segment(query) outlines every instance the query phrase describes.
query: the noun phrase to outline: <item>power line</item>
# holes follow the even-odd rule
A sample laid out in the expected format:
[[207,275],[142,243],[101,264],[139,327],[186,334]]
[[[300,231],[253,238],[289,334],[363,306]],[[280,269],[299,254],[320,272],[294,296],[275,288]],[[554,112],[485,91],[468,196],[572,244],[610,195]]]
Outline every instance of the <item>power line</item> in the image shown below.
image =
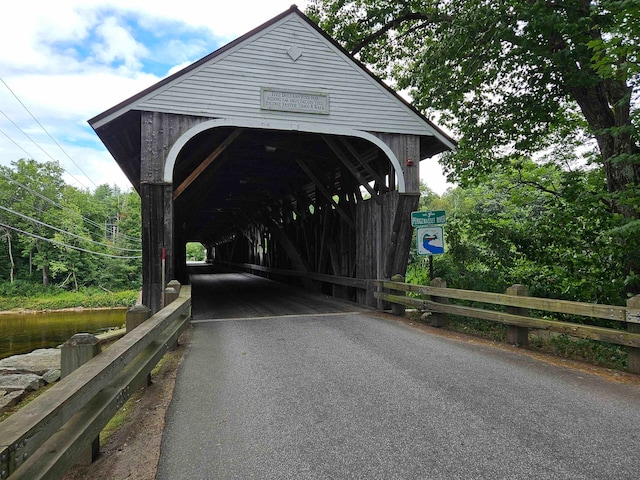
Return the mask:
[[[0,175],[9,181],[28,191],[34,195],[62,210],[68,211],[82,219],[84,221],[102,230],[103,226],[92,220],[87,218],[76,212],[59,204],[53,200],[35,191],[27,186],[5,174],[0,171]],[[139,243],[141,239],[134,237],[129,236],[123,234],[122,237],[134,243]]]
[[80,167],[66,151],[62,147],[57,141],[31,112],[26,106],[13,91],[5,81],[0,76],[0,80],[14,97],[31,117],[42,129],[47,135],[69,159],[88,180],[97,188],[97,185],[93,181]]
[[60,246],[87,253],[116,259],[141,259],[143,256],[120,256],[103,253],[81,248],[51,239],[19,229],[10,225],[7,225],[3,223],[0,223],[0,227],[4,227],[25,235],[35,238]]
[[99,242],[89,238],[81,236],[65,230],[56,227],[46,223],[38,220],[34,218],[20,213],[6,207],[0,206],[0,209],[4,210],[10,213],[43,226],[50,228],[56,231],[76,238],[85,241],[101,246],[117,250],[124,251],[138,252],[142,250],[139,249],[131,249],[120,247],[110,245]]
[[0,133],[1,133],[8,139],[17,147],[21,150],[26,154],[28,158],[33,158],[35,157],[28,152],[12,138],[6,133],[2,130],[0,128]]

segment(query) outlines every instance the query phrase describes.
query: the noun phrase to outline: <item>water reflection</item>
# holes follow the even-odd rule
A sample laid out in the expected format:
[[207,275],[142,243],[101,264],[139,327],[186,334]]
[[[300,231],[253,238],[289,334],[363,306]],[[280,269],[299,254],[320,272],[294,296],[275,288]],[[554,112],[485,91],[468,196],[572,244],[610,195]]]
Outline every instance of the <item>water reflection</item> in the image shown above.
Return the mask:
[[76,333],[84,332],[99,333],[109,328],[124,326],[127,308],[118,308],[116,309],[78,311],[50,312],[27,314],[0,314],[0,358],[4,358],[12,355],[26,353],[38,348],[51,348],[60,345]]

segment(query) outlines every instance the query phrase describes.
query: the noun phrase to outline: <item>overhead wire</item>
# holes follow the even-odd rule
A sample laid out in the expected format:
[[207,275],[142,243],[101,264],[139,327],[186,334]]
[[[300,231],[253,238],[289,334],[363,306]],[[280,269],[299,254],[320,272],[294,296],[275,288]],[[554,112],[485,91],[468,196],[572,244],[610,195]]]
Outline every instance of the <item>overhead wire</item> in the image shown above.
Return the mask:
[[14,97],[31,117],[64,154],[93,185],[97,188],[97,185],[93,181],[82,169],[64,149],[59,143],[49,132],[20,99],[5,81],[1,76],[0,80]]
[[[1,76],[0,80],[16,100],[46,134],[89,181],[97,188],[96,184],[82,169],[51,134],[22,101]],[[27,138],[52,160],[58,164],[57,160],[50,154],[7,115],[4,111],[0,110],[0,112],[10,122]],[[36,158],[28,152],[17,142],[9,135],[0,129],[1,133],[20,149],[30,158]],[[121,238],[126,239],[131,242],[139,243],[140,239],[123,234],[119,234]],[[70,172],[65,169],[66,173],[80,185],[86,189],[86,185],[82,182]],[[84,221],[92,223],[98,228],[105,229],[105,227],[82,217]],[[60,208],[64,208],[49,199],[47,199]],[[23,188],[28,188],[23,185],[16,182]],[[31,192],[37,195],[37,192]]]
[[126,256],[114,255],[101,252],[98,252],[67,244],[51,239],[29,232],[27,232],[16,227],[2,223],[0,221],[0,227],[8,228],[19,233],[51,243],[60,246],[83,252],[91,254],[117,259],[139,259],[143,256]]
[[20,213],[6,207],[0,205],[0,209],[27,220],[38,224],[54,230],[60,233],[62,233],[84,241],[116,250],[125,251],[139,252],[139,249],[132,249],[105,244],[89,238],[78,235],[51,225],[26,215]]
[[[0,110],[0,114],[1,114],[11,122],[14,126],[16,128],[28,139],[53,161],[57,163],[59,162],[50,154],[37,142],[9,117],[4,111]],[[81,181],[77,179],[74,175],[67,171],[67,172],[75,181],[79,183],[82,187],[87,188]],[[17,142],[11,139],[13,143],[17,145]]]
[[[39,198],[51,204],[60,209],[70,212],[89,224],[101,229],[101,230],[105,228],[102,225],[90,219],[83,216],[77,212],[73,210],[63,206],[51,199],[40,193],[35,191],[29,187],[14,179],[0,171],[0,176],[24,189],[28,191]],[[129,235],[122,234],[121,237],[131,242],[136,244],[140,243],[140,239],[135,237],[127,236]]]

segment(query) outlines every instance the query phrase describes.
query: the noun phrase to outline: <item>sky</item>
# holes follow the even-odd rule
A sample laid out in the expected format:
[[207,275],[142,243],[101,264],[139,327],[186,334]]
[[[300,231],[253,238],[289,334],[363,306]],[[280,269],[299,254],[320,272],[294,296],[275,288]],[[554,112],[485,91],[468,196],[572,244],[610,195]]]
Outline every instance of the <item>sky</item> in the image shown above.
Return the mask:
[[[65,170],[65,182],[80,188],[93,190],[97,185],[108,184],[128,191],[132,186],[86,121],[205,56],[286,10],[294,3],[303,12],[308,0],[179,0],[30,0],[4,4],[0,24],[0,158],[0,165],[8,165],[21,158],[32,158],[41,162],[56,160]],[[421,178],[431,189],[440,195],[449,187],[436,160],[421,161]]]

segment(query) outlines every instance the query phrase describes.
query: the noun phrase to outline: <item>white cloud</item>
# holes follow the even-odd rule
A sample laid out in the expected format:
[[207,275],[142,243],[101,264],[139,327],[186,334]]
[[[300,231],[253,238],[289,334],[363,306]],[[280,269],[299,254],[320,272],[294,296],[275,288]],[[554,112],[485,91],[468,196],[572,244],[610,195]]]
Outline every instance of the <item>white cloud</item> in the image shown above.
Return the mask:
[[119,23],[115,17],[108,17],[97,27],[96,31],[102,41],[93,45],[92,50],[96,58],[100,63],[109,64],[122,61],[126,70],[134,71],[139,70],[142,66],[141,58],[147,56],[149,52],[145,46],[137,41],[129,30]]

